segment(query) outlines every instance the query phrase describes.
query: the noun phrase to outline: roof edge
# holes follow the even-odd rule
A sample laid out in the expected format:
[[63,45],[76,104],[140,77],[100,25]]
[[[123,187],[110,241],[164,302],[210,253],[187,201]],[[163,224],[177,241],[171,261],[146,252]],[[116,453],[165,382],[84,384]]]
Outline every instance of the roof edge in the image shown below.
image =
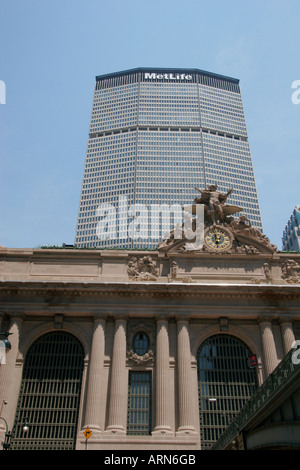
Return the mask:
[[141,72],[161,72],[170,73],[174,72],[181,73],[189,73],[200,74],[206,76],[231,82],[232,83],[239,84],[239,79],[215,73],[193,68],[169,68],[141,67],[136,68],[115,72],[107,74],[99,75],[96,76],[96,81],[98,81],[110,78]]

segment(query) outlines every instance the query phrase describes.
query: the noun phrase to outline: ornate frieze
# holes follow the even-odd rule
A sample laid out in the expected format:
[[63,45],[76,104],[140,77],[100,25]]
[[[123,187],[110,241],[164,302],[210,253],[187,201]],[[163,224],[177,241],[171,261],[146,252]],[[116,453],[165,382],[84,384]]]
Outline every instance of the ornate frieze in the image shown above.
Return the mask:
[[300,282],[300,264],[295,261],[295,260],[290,259],[286,261],[285,261],[282,266],[282,279],[284,279],[287,283],[292,284],[299,284]]

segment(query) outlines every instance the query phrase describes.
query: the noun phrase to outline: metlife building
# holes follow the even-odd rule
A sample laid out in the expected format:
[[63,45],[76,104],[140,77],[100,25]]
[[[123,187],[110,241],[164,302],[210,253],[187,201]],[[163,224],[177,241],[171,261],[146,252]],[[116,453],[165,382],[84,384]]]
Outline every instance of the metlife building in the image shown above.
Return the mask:
[[[158,216],[159,208],[191,204],[199,194],[195,187],[203,189],[215,183],[222,193],[231,188],[235,189],[227,202],[244,208],[243,213],[255,227],[262,230],[261,218],[242,101],[239,80],[232,78],[196,69],[169,69],[137,68],[130,70],[98,76],[96,80],[76,231],[75,242],[76,247],[91,247],[154,249],[164,236],[166,227]],[[169,223],[172,229],[172,217]]]

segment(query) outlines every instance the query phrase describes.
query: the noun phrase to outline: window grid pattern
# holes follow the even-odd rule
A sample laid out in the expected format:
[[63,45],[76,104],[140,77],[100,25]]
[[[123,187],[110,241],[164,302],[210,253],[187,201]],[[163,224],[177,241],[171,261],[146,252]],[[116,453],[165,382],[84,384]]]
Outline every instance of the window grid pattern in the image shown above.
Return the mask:
[[199,89],[201,108],[201,118],[202,126],[207,128],[238,135],[240,136],[247,137],[247,133],[244,113],[241,95],[230,91],[199,85]]
[[[218,135],[208,134],[203,134],[204,162],[207,185],[216,184],[220,181],[219,190],[225,192],[230,188],[234,188],[234,191],[228,200],[228,204],[236,205],[243,208],[243,212],[251,221],[256,228],[262,231],[261,217],[251,157],[249,143],[246,141],[231,139]],[[240,213],[237,213],[235,217],[239,217]],[[214,158],[217,153],[218,159]]]
[[140,90],[139,113],[139,125],[176,126],[200,126],[200,122],[198,100],[197,84],[193,83],[186,84],[184,83],[150,83],[152,84],[141,83]]
[[119,129],[135,125],[137,125],[138,107],[138,84],[136,83],[105,89],[95,90],[91,120],[90,125],[90,133],[93,133],[115,129]]
[[[221,334],[210,337],[206,340],[199,349],[197,355],[198,384],[199,400],[201,446],[202,450],[207,450],[216,442],[218,438],[246,402],[254,393],[258,386],[257,375],[256,369],[250,369],[248,362],[248,358],[251,352],[247,346],[237,338],[226,334]],[[210,401],[211,397],[217,401]]]
[[[124,196],[129,207],[134,203],[135,166],[136,146],[136,131],[121,134],[105,136],[100,138],[89,139],[82,186],[76,233],[75,244],[80,247],[113,247],[117,245],[123,248],[131,248],[131,242],[121,236],[130,221],[126,220],[126,227],[120,227],[118,223],[123,223],[122,217],[118,218],[120,197]],[[116,223],[108,224],[108,227],[101,231],[107,238],[101,239],[99,235],[99,229],[101,221],[108,213],[103,209],[110,206],[116,211],[111,215]],[[114,229],[109,233],[109,227]]]
[[[74,336],[64,332],[55,332],[44,335],[33,344],[26,356],[14,428],[12,434],[11,450],[75,450],[75,444],[83,367],[84,355],[82,345]],[[25,436],[22,431],[23,424],[27,418],[29,422],[29,431]]]
[[127,432],[128,435],[151,435],[151,401],[152,379],[152,375],[151,371],[130,371],[129,374],[128,407]]

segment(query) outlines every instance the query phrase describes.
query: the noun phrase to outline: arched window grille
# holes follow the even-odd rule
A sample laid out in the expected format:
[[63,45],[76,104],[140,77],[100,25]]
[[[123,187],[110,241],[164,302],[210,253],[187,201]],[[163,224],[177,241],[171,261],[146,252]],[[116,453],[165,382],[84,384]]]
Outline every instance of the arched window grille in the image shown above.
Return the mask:
[[250,368],[248,359],[251,351],[242,341],[235,337],[227,334],[219,334],[209,337],[199,348],[197,354],[197,363],[199,402],[201,447],[204,450],[210,448],[216,441],[248,399],[252,396],[258,386],[257,375],[256,369]]
[[[69,333],[60,331],[48,333],[39,338],[29,349],[25,360],[14,428],[12,434],[11,449],[40,450],[74,450],[75,446],[80,398],[84,356],[83,348],[78,339]],[[22,431],[23,423],[27,418],[29,423],[29,431],[25,436]]]

